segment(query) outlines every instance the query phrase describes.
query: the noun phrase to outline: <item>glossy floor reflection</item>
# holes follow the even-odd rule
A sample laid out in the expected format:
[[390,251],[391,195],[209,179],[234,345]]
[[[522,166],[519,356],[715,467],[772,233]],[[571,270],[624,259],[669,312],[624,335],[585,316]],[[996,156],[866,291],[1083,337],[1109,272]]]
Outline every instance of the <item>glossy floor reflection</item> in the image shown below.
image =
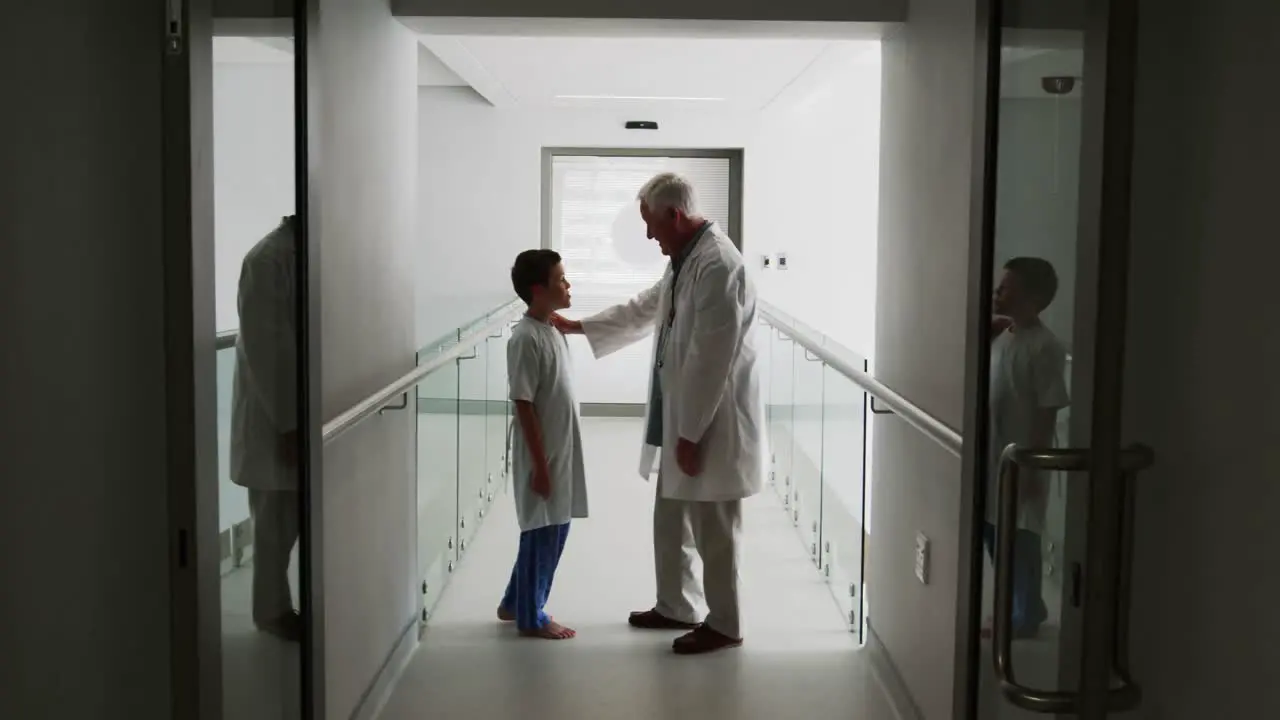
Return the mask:
[[493,613],[510,571],[517,535],[510,495],[499,498],[434,614],[429,630],[380,717],[389,720],[469,718],[585,718],[775,718],[801,715],[812,720],[834,719],[885,720],[896,717],[826,585],[822,582],[772,492],[761,494],[746,505],[747,548],[744,581],[746,622],[744,648],[706,657],[675,657],[670,651],[671,635],[633,631],[625,624],[626,613],[652,604],[651,516],[653,486],[638,479],[634,471],[640,427],[637,420],[588,419],[583,423],[591,497],[591,518],[574,525],[549,608],[556,618],[580,631],[577,640],[554,642],[518,638],[512,628],[495,622]]

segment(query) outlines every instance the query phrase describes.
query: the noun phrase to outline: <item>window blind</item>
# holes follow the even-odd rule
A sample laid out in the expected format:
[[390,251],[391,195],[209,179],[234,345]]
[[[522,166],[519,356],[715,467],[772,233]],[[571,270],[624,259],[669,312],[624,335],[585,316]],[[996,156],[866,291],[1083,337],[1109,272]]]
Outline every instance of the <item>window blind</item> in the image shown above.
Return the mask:
[[[661,172],[678,172],[692,183],[701,215],[730,231],[730,159],[724,158],[597,156],[552,156],[550,206],[550,246],[561,254],[572,289],[573,308],[564,314],[577,319],[631,298],[660,279],[668,264],[654,240],[647,239],[636,196],[645,182]],[[578,394],[582,402],[613,403],[644,403],[652,348],[652,341],[639,343],[602,361],[577,362]]]

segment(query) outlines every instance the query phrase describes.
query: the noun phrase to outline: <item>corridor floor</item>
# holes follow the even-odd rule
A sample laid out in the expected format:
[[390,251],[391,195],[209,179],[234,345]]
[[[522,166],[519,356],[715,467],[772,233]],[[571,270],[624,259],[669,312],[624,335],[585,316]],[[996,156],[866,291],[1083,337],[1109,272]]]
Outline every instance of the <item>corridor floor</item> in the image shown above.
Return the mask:
[[510,573],[517,537],[511,496],[500,497],[436,609],[421,644],[380,716],[384,720],[510,719],[611,720],[722,718],[771,720],[799,715],[809,719],[891,720],[896,718],[866,659],[772,493],[764,493],[747,502],[743,599],[746,615],[744,648],[701,657],[679,657],[670,652],[673,635],[632,630],[625,622],[628,611],[650,607],[654,593],[650,544],[653,485],[639,480],[634,471],[640,425],[638,420],[584,419],[591,516],[572,528],[548,610],[560,621],[578,630],[578,638],[566,641],[520,639],[512,627],[498,623],[493,612]]

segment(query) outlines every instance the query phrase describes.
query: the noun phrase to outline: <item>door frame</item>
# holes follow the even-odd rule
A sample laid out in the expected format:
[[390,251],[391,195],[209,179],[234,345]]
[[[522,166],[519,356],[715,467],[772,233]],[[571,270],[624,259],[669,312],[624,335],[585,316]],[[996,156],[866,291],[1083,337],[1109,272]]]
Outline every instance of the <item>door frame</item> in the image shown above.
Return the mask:
[[[1068,717],[1098,719],[1108,717],[1114,665],[1125,621],[1117,607],[1122,582],[1117,550],[1123,541],[1121,513],[1125,502],[1124,474],[1120,470],[1122,401],[1126,323],[1138,0],[1110,0],[1085,4],[1076,20],[1084,39],[1084,77],[1093,89],[1082,98],[1076,285],[1072,344],[1070,444],[1090,448],[1088,481],[1068,483],[1064,568],[1080,563],[1080,608],[1064,605],[1059,650],[1059,689],[1073,688],[1079,695],[1078,712]],[[966,350],[965,414],[959,590],[957,601],[956,669],[953,702],[955,717],[978,718],[983,656],[981,641],[984,559],[981,531],[986,492],[988,427],[987,406],[990,339],[990,299],[994,277],[997,139],[999,134],[1000,56],[1004,32],[1003,11],[1011,0],[977,0],[974,158],[969,275],[977,292],[969,307],[969,344]],[[1071,20],[1069,9],[1059,19]]]
[[[297,380],[300,435],[298,603],[304,628],[300,645],[300,717],[319,720],[325,716],[323,565],[320,324],[321,298],[319,261],[317,185],[310,180],[319,167],[319,73],[307,69],[320,67],[316,41],[319,31],[319,0],[272,0],[266,3],[249,3],[232,0],[185,0],[188,47],[200,49],[202,55],[191,60],[191,106],[203,114],[186,120],[191,133],[192,184],[208,182],[207,192],[196,196],[208,203],[204,207],[193,201],[195,227],[207,230],[208,262],[197,264],[192,281],[196,293],[205,293],[202,284],[207,283],[209,331],[196,333],[199,344],[207,334],[211,369],[206,373],[212,393],[216,394],[216,373],[213,368],[213,226],[215,215],[212,166],[214,135],[212,123],[213,76],[211,40],[216,36],[291,36],[294,43],[294,172],[298,251],[296,256],[298,352]],[[220,631],[221,579],[218,564],[218,481],[216,453],[208,454],[215,468],[208,480],[198,478],[196,490],[202,500],[196,520],[201,531],[200,541],[211,548],[211,565],[202,571],[199,593],[200,622],[212,624],[212,632],[201,638],[200,718],[222,720],[222,640]],[[197,422],[208,422],[216,446],[215,409],[211,403],[207,412],[196,413]],[[175,639],[175,690],[180,666],[190,644],[179,648]],[[175,616],[175,629],[191,621]],[[193,230],[193,243],[199,253],[199,233]],[[194,159],[205,159],[204,167],[194,164]]]
[[298,355],[298,409],[300,425],[306,431],[299,434],[299,529],[299,606],[304,628],[300,648],[301,720],[323,720],[326,716],[326,659],[323,562],[324,554],[323,504],[322,375],[322,308],[320,232],[320,185],[316,177],[323,170],[320,133],[323,119],[320,43],[321,31],[320,0],[291,0],[294,45],[295,213],[297,218],[298,248],[296,259]]

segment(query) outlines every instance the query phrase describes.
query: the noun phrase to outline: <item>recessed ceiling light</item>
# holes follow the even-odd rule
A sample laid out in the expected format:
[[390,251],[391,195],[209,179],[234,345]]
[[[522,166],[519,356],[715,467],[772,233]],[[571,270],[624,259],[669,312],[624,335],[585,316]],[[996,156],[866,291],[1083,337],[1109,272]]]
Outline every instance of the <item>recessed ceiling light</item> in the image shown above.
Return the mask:
[[666,101],[699,102],[723,102],[725,98],[691,97],[661,96],[629,96],[607,95],[557,95],[554,99],[561,100],[612,100],[635,101]]

